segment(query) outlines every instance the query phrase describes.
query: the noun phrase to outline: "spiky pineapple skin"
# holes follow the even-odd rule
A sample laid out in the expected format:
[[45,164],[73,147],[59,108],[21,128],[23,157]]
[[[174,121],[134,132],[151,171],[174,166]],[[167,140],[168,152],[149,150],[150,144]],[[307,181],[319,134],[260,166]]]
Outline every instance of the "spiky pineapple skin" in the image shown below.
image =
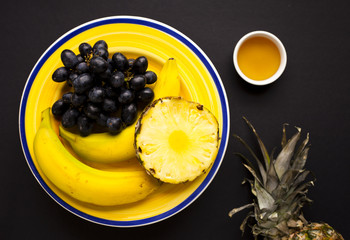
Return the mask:
[[288,240],[339,240],[344,240],[344,238],[330,226],[326,223],[311,223],[299,231],[294,233],[287,238],[284,239]]

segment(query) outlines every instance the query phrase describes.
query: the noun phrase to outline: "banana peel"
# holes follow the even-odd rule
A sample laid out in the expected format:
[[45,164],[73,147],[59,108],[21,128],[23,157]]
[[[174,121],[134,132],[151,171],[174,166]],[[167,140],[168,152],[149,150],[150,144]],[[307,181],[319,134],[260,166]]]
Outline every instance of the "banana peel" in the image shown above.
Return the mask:
[[129,170],[124,168],[120,170],[108,171],[97,169],[89,166],[80,161],[69,152],[62,143],[51,125],[50,107],[42,112],[42,121],[34,139],[34,153],[39,167],[45,176],[58,188],[73,198],[83,202],[101,206],[112,206],[136,202],[142,200],[159,187],[160,183],[152,177],[148,175],[141,165],[136,169]]
[[[60,126],[59,131],[60,136],[68,142],[75,153],[82,159],[88,161],[102,163],[111,163],[123,161],[133,158],[135,158],[136,154],[133,144],[134,140],[135,127],[137,120],[135,123],[125,129],[117,135],[112,135],[108,133],[97,133],[91,134],[87,137],[83,137],[78,134],[72,133]],[[159,77],[154,88],[155,99],[172,96],[179,96],[181,86],[179,78],[178,67],[175,58],[169,58],[164,65],[159,75]]]
[[68,142],[72,149],[81,159],[94,162],[106,163],[110,163],[123,161],[131,159],[135,156],[135,150],[133,146],[134,135],[135,129],[135,124],[127,127],[122,132],[117,135],[112,135],[108,133],[95,133],[90,135],[86,137],[83,137],[78,134],[73,133],[67,130],[61,125],[59,127],[59,132],[60,136]]

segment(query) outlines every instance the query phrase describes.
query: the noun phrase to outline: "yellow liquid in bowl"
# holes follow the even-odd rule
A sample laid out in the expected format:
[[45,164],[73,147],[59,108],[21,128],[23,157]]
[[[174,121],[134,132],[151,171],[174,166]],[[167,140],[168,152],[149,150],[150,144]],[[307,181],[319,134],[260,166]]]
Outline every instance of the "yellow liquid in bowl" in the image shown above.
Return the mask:
[[276,45],[270,40],[266,38],[262,37],[254,37],[245,41],[241,46],[238,52],[237,57],[238,64],[240,69],[244,75],[253,80],[264,80],[269,78],[275,74],[280,66],[281,58],[279,51]]

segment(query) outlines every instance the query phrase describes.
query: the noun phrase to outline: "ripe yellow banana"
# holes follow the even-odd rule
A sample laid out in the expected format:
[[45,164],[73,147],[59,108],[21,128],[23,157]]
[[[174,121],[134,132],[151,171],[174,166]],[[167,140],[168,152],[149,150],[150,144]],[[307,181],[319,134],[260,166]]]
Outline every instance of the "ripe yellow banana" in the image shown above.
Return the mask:
[[[125,129],[117,135],[112,135],[108,133],[99,133],[91,134],[87,137],[83,137],[77,134],[72,133],[60,126],[59,131],[62,138],[68,141],[74,152],[83,159],[88,161],[104,163],[109,163],[128,160],[136,156],[135,150],[133,145],[136,121],[135,123]],[[175,58],[170,58],[165,63],[160,73],[154,89],[155,99],[170,96],[180,96],[180,83],[177,65]]]
[[161,71],[159,75],[159,79],[157,82],[155,88],[154,86],[154,91],[155,95],[154,100],[164,97],[174,96],[177,97],[180,95],[180,83],[178,71],[178,67],[175,59],[173,58],[169,58],[166,62]]
[[86,165],[77,159],[66,149],[53,129],[51,123],[50,109],[49,108],[42,112],[42,121],[34,139],[34,152],[38,165],[47,178],[57,187],[64,192],[74,198],[81,201],[101,206],[110,206],[130,203],[138,201],[144,198],[156,189],[159,185],[158,181],[149,176],[141,166],[138,170],[129,171],[124,169],[120,170],[109,171],[99,170]]
[[135,125],[127,126],[122,132],[117,135],[112,135],[108,133],[97,133],[91,134],[87,137],[83,137],[78,134],[73,133],[67,130],[61,125],[59,127],[59,133],[61,137],[67,141],[70,145],[72,149],[78,156],[84,160],[95,162],[106,163],[111,163],[119,161],[124,161],[132,158],[136,156],[134,147],[133,146],[135,127]]

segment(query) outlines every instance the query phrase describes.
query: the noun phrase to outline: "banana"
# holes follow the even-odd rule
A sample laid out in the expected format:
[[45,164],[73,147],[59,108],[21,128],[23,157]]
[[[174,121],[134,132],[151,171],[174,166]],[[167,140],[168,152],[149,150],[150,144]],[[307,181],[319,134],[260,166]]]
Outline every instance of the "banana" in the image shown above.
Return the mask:
[[[112,135],[108,133],[99,133],[91,134],[87,137],[83,137],[77,134],[72,133],[60,126],[59,129],[60,136],[68,142],[75,153],[81,158],[88,161],[104,163],[110,163],[127,160],[135,157],[136,155],[135,150],[133,145],[136,121],[133,125],[129,126],[117,135]],[[169,58],[164,65],[159,75],[159,77],[154,88],[155,99],[171,96],[180,96],[180,83],[177,64],[175,58]]]
[[155,88],[154,86],[154,91],[155,95],[154,100],[165,97],[174,96],[176,97],[180,95],[180,83],[178,71],[178,67],[175,59],[173,58],[169,58],[166,62],[161,71],[159,75],[159,79],[157,82]]
[[101,206],[112,206],[130,203],[138,201],[146,197],[158,187],[160,183],[147,174],[141,165],[138,170],[129,171],[124,169],[112,171],[106,171],[93,168],[83,163],[74,157],[65,147],[62,143],[52,127],[51,122],[50,107],[42,112],[42,120],[39,128],[35,136],[34,143],[34,153],[39,167],[47,178],[58,188],[70,196],[80,201]]
[[61,137],[67,141],[70,145],[72,149],[81,159],[94,162],[107,163],[111,163],[119,161],[124,161],[132,158],[136,156],[134,147],[133,146],[135,127],[135,125],[127,126],[122,132],[117,135],[112,135],[108,133],[99,133],[91,134],[87,137],[83,137],[78,134],[73,133],[67,130],[61,125],[59,127],[59,133]]

